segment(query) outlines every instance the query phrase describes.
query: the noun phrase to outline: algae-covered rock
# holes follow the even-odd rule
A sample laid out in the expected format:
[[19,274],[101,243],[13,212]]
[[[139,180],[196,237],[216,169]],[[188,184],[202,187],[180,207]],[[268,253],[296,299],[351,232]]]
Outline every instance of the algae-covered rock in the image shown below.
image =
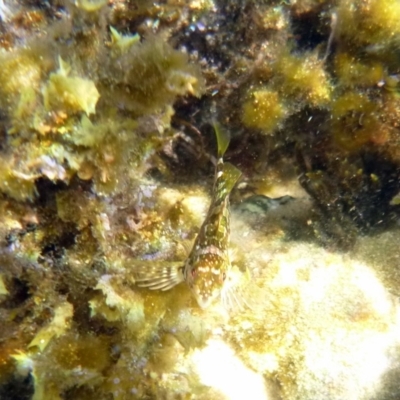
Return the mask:
[[95,107],[100,95],[93,81],[78,77],[68,76],[70,72],[70,66],[64,62],[60,57],[59,60],[60,66],[57,72],[50,74],[49,80],[43,90],[44,102],[46,110],[51,111],[61,110],[67,113],[73,113],[81,111],[84,111],[87,115],[95,113]]
[[16,52],[6,51],[3,50],[0,54],[0,61],[1,67],[0,78],[2,98],[1,101],[2,107],[15,107],[18,102],[20,97],[28,90],[39,91],[43,77],[51,64],[46,56],[48,56],[48,51],[41,52],[36,49],[25,48]]
[[108,68],[104,73],[100,92],[104,91],[104,95],[106,102],[111,98],[118,98],[118,102],[125,108],[137,115],[162,111],[165,106],[173,103],[177,96],[191,95],[200,96],[204,89],[204,83],[200,71],[196,66],[189,64],[187,55],[174,49],[167,43],[159,37],[152,36],[145,39],[142,43],[132,46],[114,59],[107,60]]
[[[91,316],[101,315],[111,322],[117,320],[123,319],[125,324],[133,331],[138,331],[143,328],[144,320],[143,300],[133,292],[128,289],[127,288],[124,294],[124,290],[120,283],[113,282],[111,276],[102,276],[95,289],[101,290],[105,298],[103,302],[99,299],[95,299],[90,302],[91,312]],[[116,290],[114,286],[118,288]]]
[[354,1],[344,0],[339,2],[338,13],[339,29],[341,34],[345,35],[346,38],[364,45],[381,45],[396,40],[396,36],[399,32],[399,27],[397,23],[397,17],[400,12],[398,1],[392,0],[385,0],[381,1],[377,0],[359,1]]
[[[322,396],[327,399],[355,398],[360,399],[376,395],[381,377],[387,371],[388,353],[397,347],[397,334],[400,325],[398,305],[384,287],[371,267],[350,259],[327,253],[309,245],[283,245],[279,251],[276,247],[267,251],[261,246],[251,254],[258,260],[254,267],[258,273],[265,274],[265,278],[258,278],[256,296],[253,292],[253,312],[240,315],[226,327],[229,340],[235,343],[235,348],[252,368],[259,373],[278,378],[281,385],[283,399],[318,399]],[[375,368],[368,368],[373,363]]]
[[34,381],[35,391],[32,400],[40,400],[61,399],[63,391],[67,391],[75,386],[94,385],[98,384],[101,380],[101,373],[109,364],[109,357],[105,349],[107,346],[107,338],[91,337],[91,335],[80,335],[71,333],[58,339],[56,344],[52,344],[44,353],[39,353],[36,355],[19,354],[15,356],[20,373],[31,371]]
[[65,333],[69,328],[70,320],[73,315],[73,309],[72,305],[67,302],[58,306],[55,310],[53,319],[49,325],[41,329],[36,335],[27,348],[36,347],[42,352],[53,338],[54,337],[59,337]]

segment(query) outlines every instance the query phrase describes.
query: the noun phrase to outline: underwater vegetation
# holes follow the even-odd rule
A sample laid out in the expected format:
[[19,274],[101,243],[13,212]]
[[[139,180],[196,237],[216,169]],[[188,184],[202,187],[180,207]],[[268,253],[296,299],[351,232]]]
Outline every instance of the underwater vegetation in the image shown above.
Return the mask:
[[[400,7],[397,0],[320,0],[262,1],[200,0],[146,1],[63,0],[56,2],[0,2],[0,399],[52,400],[199,399],[337,400],[392,399],[399,398],[400,332],[399,214],[400,172],[400,58]],[[221,278],[232,292],[227,305],[213,294],[210,302],[195,293],[215,288],[213,279],[202,279],[204,271],[218,280],[216,294],[220,294]],[[219,121],[231,138],[217,141],[211,121]],[[179,271],[179,275],[151,277],[153,271]],[[202,264],[205,259],[216,259],[223,253],[223,265]],[[189,268],[181,275],[185,260],[204,269]],[[195,282],[194,297],[182,278]],[[228,230],[228,194],[231,203],[230,236]],[[223,274],[228,259],[229,275]],[[171,288],[163,291],[145,288]]]

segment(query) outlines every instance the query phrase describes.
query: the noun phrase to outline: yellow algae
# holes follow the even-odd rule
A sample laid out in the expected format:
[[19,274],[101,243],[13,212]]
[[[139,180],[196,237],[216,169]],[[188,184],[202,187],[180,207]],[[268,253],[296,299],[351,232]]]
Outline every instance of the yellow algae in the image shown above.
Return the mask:
[[277,84],[279,89],[286,98],[292,97],[301,99],[310,105],[316,107],[323,107],[328,103],[331,97],[332,87],[323,62],[317,58],[316,53],[307,53],[299,55],[294,55],[284,51],[277,59],[274,65],[274,69],[278,77],[278,83]]
[[93,124],[87,116],[84,113],[81,118],[81,122],[79,126],[75,127],[74,131],[69,134],[70,139],[74,144],[82,146],[91,147],[95,146],[95,145],[100,143],[104,138],[107,132],[105,129],[99,129],[99,127]]
[[397,0],[340,0],[338,8],[338,20],[340,33],[344,35],[352,41],[364,44],[376,44],[380,45],[395,39],[400,32],[400,28],[398,22],[398,17],[400,14],[400,6]]
[[0,162],[0,174],[1,178],[0,183],[0,189],[2,192],[19,201],[25,200],[29,200],[33,199],[36,193],[35,182],[36,177],[37,179],[37,174],[28,174],[14,170],[11,165],[12,161],[5,158]]
[[65,333],[69,329],[70,325],[70,321],[73,315],[73,307],[70,303],[66,302],[59,305],[55,310],[53,319],[50,324],[41,329],[36,335],[34,339],[30,343],[27,348],[36,347],[41,351],[43,351],[54,337],[59,337]]
[[27,87],[20,90],[20,97],[17,105],[13,114],[13,117],[17,120],[22,119],[29,118],[35,108],[37,100],[37,93],[33,87]]
[[104,87],[105,97],[117,98],[120,103],[136,114],[142,115],[148,113],[161,112],[179,96],[183,96],[188,94],[198,97],[204,92],[204,82],[199,69],[195,65],[189,64],[187,54],[174,49],[160,37],[150,36],[141,43],[131,47],[125,52],[115,58],[109,68],[107,79],[109,83],[107,87]]
[[268,7],[267,10],[260,10],[260,16],[262,25],[265,29],[269,29],[280,30],[288,27],[289,22],[288,19],[288,15],[284,12],[284,8],[280,6],[275,7]]
[[44,57],[39,54],[35,54],[35,50],[25,49],[21,50],[14,52],[0,52],[0,79],[1,87],[0,91],[2,95],[1,103],[3,107],[15,106],[18,103],[21,93],[23,94],[27,91],[39,91],[43,76],[48,66]]
[[[25,359],[22,355],[15,356],[22,368],[24,363],[30,368],[34,381],[35,392],[32,399],[41,400],[61,399],[63,392],[75,386],[88,385],[98,385],[101,380],[101,371],[105,369],[109,364],[110,359],[106,350],[108,343],[104,337],[97,337],[89,334],[81,335],[71,333],[65,335],[57,340],[56,345],[51,345],[43,352]],[[51,368],[52,374],[48,373]]]
[[17,365],[17,371],[19,375],[24,376],[28,375],[32,370],[33,365],[33,361],[31,356],[21,351],[17,351],[16,353],[12,355],[12,357],[15,361]]
[[194,226],[200,226],[205,217],[210,200],[208,195],[202,188],[196,187],[192,187],[184,191],[178,187],[168,187],[170,188],[162,187],[157,191],[159,210],[167,213],[169,219],[174,221],[174,223],[183,222],[183,221],[188,222]]
[[243,104],[243,123],[248,127],[260,129],[267,134],[272,134],[279,126],[279,124],[283,122],[286,110],[278,92],[267,88],[266,89],[250,90],[248,97],[250,98]]
[[100,10],[107,5],[107,0],[77,0],[75,3],[77,7],[84,10],[88,12],[96,12]]
[[385,77],[384,65],[380,62],[371,62],[367,63],[357,60],[355,56],[352,56],[347,53],[341,53],[336,55],[334,60],[335,66],[335,72],[340,80],[340,85],[345,87],[348,86],[352,87],[356,86],[367,87],[373,87],[378,85]]
[[123,35],[119,33],[116,29],[111,26],[110,26],[112,45],[116,47],[122,53],[126,51],[133,45],[139,42],[141,37],[137,34],[133,35]]
[[9,291],[8,291],[4,281],[4,277],[3,274],[0,274],[0,295],[5,295],[9,294]]
[[95,289],[100,290],[104,296],[103,300],[96,298],[90,302],[92,316],[99,314],[101,315],[111,322],[117,320],[123,320],[132,331],[137,331],[143,327],[144,321],[144,309],[143,300],[136,294],[123,286],[110,276],[102,276]]
[[378,120],[378,108],[377,104],[368,99],[368,97],[356,92],[347,92],[333,101],[331,105],[331,110],[333,118],[331,129],[335,143],[348,150],[353,151],[357,150],[363,145],[370,142],[381,142],[387,140],[389,132],[387,127]]
[[336,99],[332,102],[332,106],[331,111],[334,118],[342,117],[353,112],[356,112],[369,114],[374,111],[375,106],[367,97],[359,93],[355,92],[347,92],[341,96]]
[[70,67],[60,57],[59,59],[60,67],[58,71],[50,74],[49,80],[43,90],[44,105],[47,110],[58,110],[70,113],[75,113],[83,110],[87,115],[95,113],[95,107],[100,95],[93,81],[78,77],[69,77]]

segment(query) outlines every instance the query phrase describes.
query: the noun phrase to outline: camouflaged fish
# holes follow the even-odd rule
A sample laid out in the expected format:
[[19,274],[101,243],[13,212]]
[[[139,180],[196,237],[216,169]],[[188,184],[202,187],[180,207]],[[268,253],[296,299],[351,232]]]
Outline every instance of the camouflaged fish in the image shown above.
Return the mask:
[[197,236],[192,249],[184,265],[154,265],[148,268],[143,266],[136,270],[135,280],[140,287],[146,287],[153,290],[159,289],[165,291],[184,281],[187,283],[198,303],[201,308],[206,308],[221,295],[225,297],[224,289],[228,289],[227,276],[231,268],[228,251],[230,227],[229,194],[241,175],[240,171],[231,164],[223,162],[223,156],[229,144],[229,139],[227,135],[218,124],[214,124],[218,145],[218,158],[216,167],[212,201],[206,217]]

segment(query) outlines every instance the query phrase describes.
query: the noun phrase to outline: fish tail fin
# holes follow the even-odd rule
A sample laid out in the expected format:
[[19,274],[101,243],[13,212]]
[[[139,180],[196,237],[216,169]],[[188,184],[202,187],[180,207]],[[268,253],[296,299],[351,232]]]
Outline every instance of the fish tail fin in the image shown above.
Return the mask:
[[182,264],[172,263],[163,263],[161,264],[153,263],[139,265],[134,268],[134,275],[136,286],[147,288],[151,290],[160,290],[165,291],[170,289],[184,281],[183,268]]
[[213,124],[217,140],[218,150],[218,159],[221,159],[225,153],[229,144],[230,140],[230,138],[229,134],[218,122],[214,121]]

